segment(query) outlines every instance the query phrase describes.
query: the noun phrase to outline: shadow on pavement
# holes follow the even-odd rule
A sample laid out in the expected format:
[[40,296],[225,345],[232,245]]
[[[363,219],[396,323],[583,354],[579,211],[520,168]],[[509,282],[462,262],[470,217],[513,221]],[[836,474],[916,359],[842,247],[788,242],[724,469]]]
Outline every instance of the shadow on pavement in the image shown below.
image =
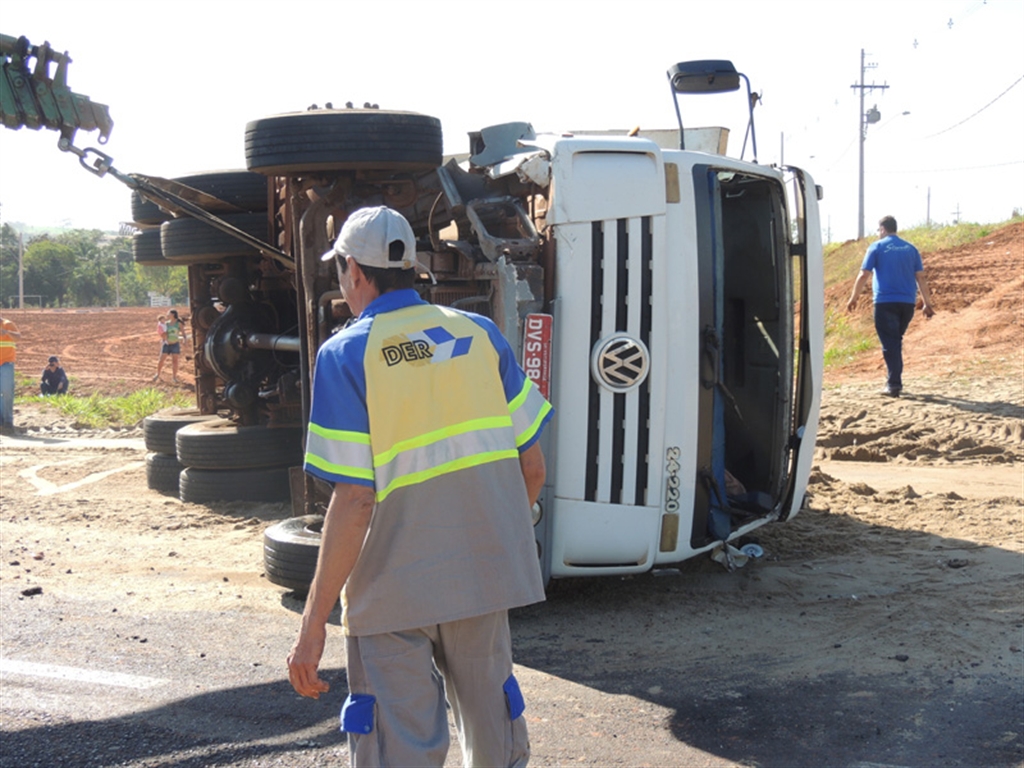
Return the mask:
[[[839,568],[825,555],[810,570],[792,562],[771,576],[772,563],[754,562],[744,572],[728,573],[708,561],[690,561],[675,569],[632,577],[567,580],[556,585],[547,602],[513,611],[512,624],[516,663],[606,694],[638,698],[668,710],[664,724],[679,742],[739,764],[764,767],[894,765],[928,768],[940,765],[1021,766],[1024,714],[1019,652],[1004,645],[995,669],[974,670],[972,651],[961,647],[935,662],[925,662],[918,636],[905,636],[900,608],[916,600],[916,585],[927,579],[947,579],[953,568],[933,564],[959,547],[972,551],[972,563],[985,548],[988,564],[1008,579],[1021,570],[1019,553],[910,531],[932,575],[908,564],[904,583],[853,599],[825,594],[828,571],[846,571],[852,559]],[[1021,634],[1020,606],[992,604],[965,608],[971,621],[1000,622],[1010,643]],[[830,632],[825,604],[842,598],[852,625]],[[879,528],[856,523],[853,548],[875,545]],[[807,615],[826,627],[816,635],[801,631],[802,618],[780,627],[781,618]],[[934,615],[924,633],[953,631],[953,619]],[[580,710],[564,724],[572,729],[576,718],[609,717],[609,713]],[[859,660],[863,652],[874,655],[876,663],[869,671]],[[631,726],[626,720],[617,724],[620,739]],[[909,656],[889,649],[904,646]],[[951,588],[950,601],[961,597]]]
[[[271,758],[274,765],[323,765],[327,757],[331,763],[347,764],[344,735],[336,728],[340,697],[333,695],[316,700],[300,700],[286,679],[272,683],[218,690],[175,701],[159,707],[120,717],[42,725],[16,730],[4,730],[0,765],[12,768],[35,766],[71,768],[79,766],[100,767],[131,764],[193,767],[249,763],[257,758]],[[335,691],[343,692],[348,686],[344,669],[329,669],[321,673]],[[297,735],[314,728],[319,729],[315,742]],[[283,762],[276,761],[283,753],[292,756]],[[308,752],[308,761],[299,757]]]

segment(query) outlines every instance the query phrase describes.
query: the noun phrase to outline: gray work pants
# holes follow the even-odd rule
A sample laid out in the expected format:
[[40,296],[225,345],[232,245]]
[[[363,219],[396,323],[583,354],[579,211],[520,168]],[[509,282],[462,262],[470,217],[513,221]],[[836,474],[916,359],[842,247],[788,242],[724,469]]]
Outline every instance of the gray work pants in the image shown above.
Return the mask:
[[506,610],[467,619],[400,632],[347,638],[347,669],[350,694],[342,711],[342,730],[348,731],[351,765],[357,768],[384,766],[443,766],[450,745],[445,699],[446,693],[455,721],[466,767],[526,767],[530,752],[521,696],[512,671],[511,641]]

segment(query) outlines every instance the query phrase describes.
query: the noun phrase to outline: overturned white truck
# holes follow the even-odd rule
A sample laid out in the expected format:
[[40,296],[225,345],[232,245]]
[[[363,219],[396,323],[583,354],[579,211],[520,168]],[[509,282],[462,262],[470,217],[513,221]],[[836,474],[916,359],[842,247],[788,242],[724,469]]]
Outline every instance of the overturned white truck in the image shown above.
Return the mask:
[[[727,157],[725,130],[677,130],[668,149],[646,135],[537,135],[526,122],[496,126],[471,134],[469,155],[442,163],[440,123],[424,115],[368,109],[316,110],[252,121],[246,131],[247,172],[200,175],[162,186],[212,212],[219,224],[179,216],[154,229],[161,213],[141,188],[134,201],[139,261],[188,263],[199,410],[222,417],[177,432],[183,498],[191,487],[208,496],[228,482],[235,490],[265,488],[269,478],[290,492],[298,521],[267,542],[267,572],[272,582],[302,590],[313,572],[317,514],[324,510],[330,489],[299,470],[315,350],[349,318],[331,266],[320,261],[348,213],[367,205],[387,204],[407,216],[419,240],[417,258],[433,272],[417,284],[426,299],[488,315],[522,353],[522,363],[556,407],[556,418],[542,439],[549,478],[534,513],[537,547],[545,578],[639,573],[721,548],[767,522],[791,518],[801,506],[811,465],[820,399],[823,335],[823,290],[817,189],[806,171],[757,165],[752,106],[747,127],[754,161]],[[750,82],[727,61],[678,63],[668,73],[677,111],[679,94],[733,91]],[[256,178],[256,199],[246,203],[242,188]]]

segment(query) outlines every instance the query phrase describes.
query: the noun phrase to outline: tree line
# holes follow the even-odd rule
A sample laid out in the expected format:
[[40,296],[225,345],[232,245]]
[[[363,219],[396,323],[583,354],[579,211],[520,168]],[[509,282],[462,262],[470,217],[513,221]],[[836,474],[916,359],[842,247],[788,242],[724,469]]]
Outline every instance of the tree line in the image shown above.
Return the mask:
[[[119,295],[121,306],[147,306],[150,292],[171,298],[172,303],[181,304],[188,300],[187,266],[143,267],[133,262],[131,237],[114,235],[97,230],[76,229],[54,234],[35,235],[25,239],[22,261],[25,307],[63,307],[116,306]],[[6,222],[0,229],[0,305],[9,308],[18,307],[19,287],[18,269],[19,255],[19,233]]]

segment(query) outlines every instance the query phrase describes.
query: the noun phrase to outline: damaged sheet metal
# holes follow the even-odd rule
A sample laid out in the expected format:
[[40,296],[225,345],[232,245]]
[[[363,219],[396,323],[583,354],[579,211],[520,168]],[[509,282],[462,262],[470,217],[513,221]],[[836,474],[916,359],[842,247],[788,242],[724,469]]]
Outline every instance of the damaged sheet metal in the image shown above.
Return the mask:
[[[496,263],[496,276],[494,281],[493,308],[493,319],[506,338],[519,339],[523,320],[528,314],[541,311],[543,307],[543,270],[539,265],[527,262],[514,263],[501,256]],[[521,356],[521,348],[516,354]]]
[[549,154],[544,150],[532,150],[524,148],[523,152],[487,168],[487,175],[493,179],[498,179],[515,173],[522,182],[545,186],[549,185],[551,172]]
[[530,141],[536,139],[536,134],[531,124],[524,122],[511,122],[483,128],[479,131],[470,133],[471,156],[469,161],[471,167],[485,167],[494,165],[521,152],[521,141]]
[[522,207],[519,200],[513,197],[472,200],[466,204],[466,213],[473,230],[478,238],[481,251],[489,261],[495,262],[505,255],[518,260],[537,254],[540,247],[540,236],[528,214]]

